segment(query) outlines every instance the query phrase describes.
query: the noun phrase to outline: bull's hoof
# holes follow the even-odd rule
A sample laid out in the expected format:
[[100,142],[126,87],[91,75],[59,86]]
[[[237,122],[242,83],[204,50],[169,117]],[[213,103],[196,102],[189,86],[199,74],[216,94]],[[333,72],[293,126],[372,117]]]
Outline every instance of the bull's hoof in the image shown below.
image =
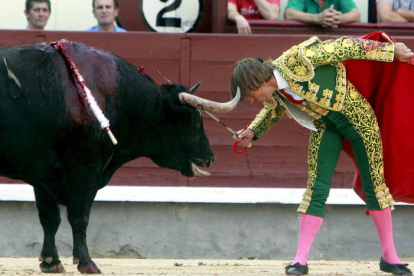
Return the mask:
[[77,267],[79,271],[83,274],[101,274],[101,272],[98,267],[97,267],[95,263],[91,262],[93,263],[79,263]]
[[49,263],[45,262],[40,263],[40,268],[43,273],[66,273],[66,272],[63,266],[60,261],[56,261],[56,262]]
[[80,263],[80,259],[76,257],[74,257],[73,260],[73,264],[76,265]]

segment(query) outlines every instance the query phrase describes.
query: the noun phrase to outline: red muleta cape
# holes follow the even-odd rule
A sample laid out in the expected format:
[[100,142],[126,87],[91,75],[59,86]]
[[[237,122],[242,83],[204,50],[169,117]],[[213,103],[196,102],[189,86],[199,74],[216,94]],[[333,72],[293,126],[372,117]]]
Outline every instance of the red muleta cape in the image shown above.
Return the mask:
[[[343,63],[347,70],[347,78],[370,103],[375,111],[381,132],[383,147],[385,179],[388,187],[396,202],[414,203],[414,88],[413,84],[414,78],[414,66],[409,64],[396,61],[390,63],[362,60],[348,60]],[[354,191],[365,201],[365,196],[363,192],[358,170],[356,170],[353,186]],[[383,32],[373,32],[361,38],[385,42],[389,41],[381,35]],[[349,141],[346,141],[343,149],[351,157],[355,165],[355,161]],[[387,33],[386,35],[393,40]]]

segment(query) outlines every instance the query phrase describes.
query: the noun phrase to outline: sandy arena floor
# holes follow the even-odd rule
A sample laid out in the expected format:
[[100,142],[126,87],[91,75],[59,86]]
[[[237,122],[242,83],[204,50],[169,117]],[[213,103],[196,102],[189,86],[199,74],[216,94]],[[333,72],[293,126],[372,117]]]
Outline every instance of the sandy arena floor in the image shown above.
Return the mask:
[[[284,267],[289,263],[285,261],[251,260],[167,260],[141,259],[94,259],[94,260],[104,275],[165,275],[169,276],[216,275],[236,276],[249,275],[271,276],[284,275]],[[379,271],[378,261],[309,261],[310,275],[391,275]],[[38,258],[0,258],[0,275],[47,275],[40,273]],[[62,262],[67,272],[66,274],[47,274],[50,275],[82,275],[77,271],[76,266],[71,264],[72,262],[71,258],[62,258]],[[414,262],[414,259],[404,261]]]

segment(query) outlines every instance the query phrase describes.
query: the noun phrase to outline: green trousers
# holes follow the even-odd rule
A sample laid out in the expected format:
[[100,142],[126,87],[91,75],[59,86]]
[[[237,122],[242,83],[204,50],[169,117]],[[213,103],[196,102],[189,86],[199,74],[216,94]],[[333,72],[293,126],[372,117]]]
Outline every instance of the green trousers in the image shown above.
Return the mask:
[[312,131],[309,144],[308,159],[308,179],[307,188],[304,194],[302,202],[298,208],[298,212],[311,214],[317,216],[323,217],[325,212],[325,203],[328,197],[333,175],[335,170],[342,147],[344,139],[350,140],[360,174],[364,192],[366,196],[367,209],[372,210],[383,209],[387,207],[393,207],[394,202],[385,183],[384,177],[382,147],[380,133],[376,117],[374,111],[365,98],[362,97],[352,84],[349,84],[344,105],[341,111],[330,111],[324,116],[314,122],[319,131]]

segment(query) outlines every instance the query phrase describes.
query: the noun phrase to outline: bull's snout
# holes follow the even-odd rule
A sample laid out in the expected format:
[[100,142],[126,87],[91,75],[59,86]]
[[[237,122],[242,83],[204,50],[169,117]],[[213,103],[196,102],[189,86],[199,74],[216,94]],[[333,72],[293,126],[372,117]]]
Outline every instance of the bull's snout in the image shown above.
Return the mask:
[[216,155],[214,155],[209,161],[208,159],[207,166],[208,167],[209,167],[214,163],[216,159]]
[[217,157],[213,154],[210,158],[202,159],[196,158],[191,160],[191,167],[194,174],[194,175],[199,176],[209,176],[210,174],[209,172],[205,171],[198,167],[198,166],[205,167],[209,167],[212,165],[216,158]]

